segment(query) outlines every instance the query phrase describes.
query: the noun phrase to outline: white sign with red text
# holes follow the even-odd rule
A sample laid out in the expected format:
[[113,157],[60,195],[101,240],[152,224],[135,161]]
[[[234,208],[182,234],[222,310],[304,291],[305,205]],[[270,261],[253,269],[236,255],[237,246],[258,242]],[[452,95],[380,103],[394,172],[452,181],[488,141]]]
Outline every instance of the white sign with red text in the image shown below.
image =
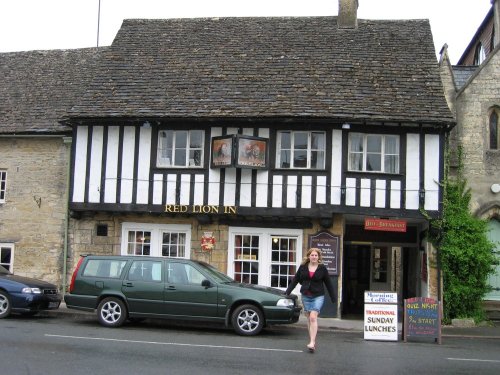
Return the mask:
[[375,304],[365,303],[364,312],[364,340],[398,341],[398,304]]

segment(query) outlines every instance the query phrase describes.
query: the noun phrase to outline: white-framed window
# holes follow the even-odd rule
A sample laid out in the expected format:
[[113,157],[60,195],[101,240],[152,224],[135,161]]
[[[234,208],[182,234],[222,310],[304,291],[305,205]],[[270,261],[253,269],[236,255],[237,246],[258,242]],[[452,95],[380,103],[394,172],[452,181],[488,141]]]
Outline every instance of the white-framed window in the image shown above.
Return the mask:
[[277,157],[276,164],[277,168],[312,169],[325,169],[325,157],[326,137],[325,132],[315,131],[279,131],[277,134]]
[[14,249],[14,244],[12,243],[0,243],[0,265],[12,272],[13,272]]
[[122,230],[121,255],[137,255],[181,258],[190,259],[191,225],[173,225],[138,223],[122,223]]
[[7,172],[6,170],[0,170],[0,203],[5,203],[6,188]]
[[400,141],[398,135],[363,134],[361,133],[349,133],[349,158],[348,167],[349,171],[373,172],[388,173],[394,174],[399,173],[399,159]]
[[158,136],[157,167],[174,168],[202,168],[204,164],[204,130],[160,130]]
[[302,230],[230,227],[229,232],[228,257],[228,275],[238,282],[268,286],[282,289],[286,289],[294,276],[302,259]]

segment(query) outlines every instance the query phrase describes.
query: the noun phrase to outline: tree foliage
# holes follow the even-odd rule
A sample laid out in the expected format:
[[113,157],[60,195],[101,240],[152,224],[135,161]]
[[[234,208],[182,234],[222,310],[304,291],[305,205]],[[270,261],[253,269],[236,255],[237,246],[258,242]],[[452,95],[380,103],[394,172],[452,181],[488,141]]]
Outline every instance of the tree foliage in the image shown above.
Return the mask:
[[487,237],[487,222],[472,215],[469,208],[471,197],[470,189],[467,188],[467,180],[463,177],[462,152],[458,151],[459,166],[456,176],[452,177],[448,175],[444,183],[444,192],[443,211],[441,219],[431,223],[435,233],[439,233],[432,240],[440,252],[443,277],[444,321],[449,322],[455,318],[473,318],[477,321],[484,320],[484,311],[482,305],[482,299],[489,290],[488,277],[494,270],[493,265],[497,263],[494,251],[495,246]]

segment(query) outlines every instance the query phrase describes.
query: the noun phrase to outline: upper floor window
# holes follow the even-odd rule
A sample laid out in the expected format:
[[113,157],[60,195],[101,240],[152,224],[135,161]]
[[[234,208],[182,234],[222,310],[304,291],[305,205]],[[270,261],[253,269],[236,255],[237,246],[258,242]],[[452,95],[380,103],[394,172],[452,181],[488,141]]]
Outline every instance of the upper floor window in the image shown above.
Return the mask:
[[399,136],[395,135],[381,135],[371,134],[349,133],[349,153],[348,170],[353,171],[390,173],[399,173]]
[[325,132],[317,132],[283,131],[279,131],[277,138],[277,160],[276,164],[278,168],[322,169],[325,168]]
[[500,145],[499,146],[500,140],[498,128],[498,112],[494,110],[493,110],[491,114],[490,113],[489,124],[490,145],[490,149],[495,150],[499,149]]
[[204,130],[160,130],[158,137],[157,167],[162,167],[181,168],[188,167],[203,167],[204,143]]
[[483,44],[480,42],[479,42],[476,47],[474,57],[474,65],[479,65],[484,61],[486,57],[486,53]]
[[0,170],[0,203],[5,203],[6,185],[7,172],[4,170]]

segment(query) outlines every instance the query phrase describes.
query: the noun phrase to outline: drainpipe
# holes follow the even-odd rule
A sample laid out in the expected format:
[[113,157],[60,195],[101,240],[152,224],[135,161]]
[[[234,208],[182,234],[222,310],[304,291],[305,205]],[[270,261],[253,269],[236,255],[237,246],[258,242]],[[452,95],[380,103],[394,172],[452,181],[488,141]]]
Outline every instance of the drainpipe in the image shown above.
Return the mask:
[[66,146],[68,155],[67,162],[66,178],[65,201],[64,205],[65,209],[64,222],[64,245],[63,249],[62,286],[62,292],[63,296],[66,292],[67,276],[67,268],[68,246],[69,220],[69,193],[70,179],[71,151],[72,137],[63,137],[63,142]]

